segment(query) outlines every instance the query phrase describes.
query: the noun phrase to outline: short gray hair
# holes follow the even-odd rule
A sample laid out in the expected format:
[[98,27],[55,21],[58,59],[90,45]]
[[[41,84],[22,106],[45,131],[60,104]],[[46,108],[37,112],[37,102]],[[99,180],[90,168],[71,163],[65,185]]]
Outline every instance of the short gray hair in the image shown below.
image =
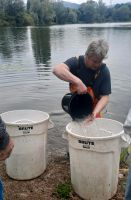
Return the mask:
[[102,39],[100,40],[94,41],[90,43],[85,53],[85,56],[92,57],[92,56],[98,58],[100,60],[104,60],[102,59],[106,58],[107,52],[108,54],[109,47],[108,43],[104,40]]

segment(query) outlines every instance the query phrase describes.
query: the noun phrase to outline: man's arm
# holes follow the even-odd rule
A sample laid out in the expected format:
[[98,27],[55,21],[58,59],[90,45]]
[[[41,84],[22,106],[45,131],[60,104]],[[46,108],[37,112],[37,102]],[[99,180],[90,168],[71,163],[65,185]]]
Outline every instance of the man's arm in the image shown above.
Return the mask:
[[66,64],[62,63],[58,65],[53,69],[53,73],[59,78],[60,78],[60,79],[73,84],[75,85],[77,89],[77,93],[80,94],[86,93],[87,92],[87,88],[83,82],[77,77],[70,72],[69,68]]
[[105,95],[101,97],[101,98],[96,105],[91,115],[86,118],[84,123],[88,123],[94,120],[99,113],[104,109],[107,104],[109,100],[109,95]]
[[94,118],[96,117],[98,113],[99,113],[104,109],[107,104],[109,100],[109,95],[105,95],[101,97],[101,98],[96,105],[92,113]]

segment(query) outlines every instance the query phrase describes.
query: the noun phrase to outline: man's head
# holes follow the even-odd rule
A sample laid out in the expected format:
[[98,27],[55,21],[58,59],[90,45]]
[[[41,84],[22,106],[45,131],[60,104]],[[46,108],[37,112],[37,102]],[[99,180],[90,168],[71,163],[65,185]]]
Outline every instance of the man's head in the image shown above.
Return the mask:
[[94,42],[90,43],[85,53],[85,62],[88,67],[94,70],[97,70],[101,65],[103,59],[106,58],[107,53],[109,49],[108,43],[106,41],[102,40],[98,40],[96,41],[92,41]]

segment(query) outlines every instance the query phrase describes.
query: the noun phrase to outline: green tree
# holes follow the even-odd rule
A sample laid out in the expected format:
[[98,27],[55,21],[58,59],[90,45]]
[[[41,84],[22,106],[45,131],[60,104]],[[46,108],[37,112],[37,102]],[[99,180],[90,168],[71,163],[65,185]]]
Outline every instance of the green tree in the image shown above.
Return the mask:
[[105,17],[106,22],[112,22],[113,21],[112,17],[112,13],[113,11],[111,7],[107,8],[106,6],[106,10]]
[[117,22],[124,21],[131,21],[131,3],[121,4],[117,4],[114,6],[106,7],[102,0],[98,0],[98,4],[96,1],[92,0],[87,0],[87,2],[80,5],[79,9],[74,10],[74,9],[64,7],[63,2],[59,0],[55,2],[51,0],[27,0],[27,6],[25,9],[25,5],[23,1],[24,0],[0,0],[0,26],[5,26],[12,25],[10,26],[37,25],[46,25],[54,23],[58,24],[73,23],[77,23],[78,21],[83,23],[106,22],[119,21]]
[[42,3],[43,13],[43,20],[45,24],[51,24],[54,18],[55,13],[54,12],[53,7],[53,3],[48,0],[44,0]]
[[96,18],[97,10],[97,3],[95,1],[91,0],[88,0],[90,1],[86,1],[88,2],[86,3],[81,4],[80,8],[79,9],[79,14],[80,12],[79,17],[80,21],[86,22],[87,23],[91,23],[95,22]]
[[71,9],[68,8],[67,21],[69,23],[77,23],[77,14],[75,10]]
[[24,12],[24,4],[23,0],[6,0],[5,7],[5,11],[7,15],[16,17],[18,13],[23,12]]
[[23,25],[27,26],[31,25],[35,25],[33,17],[29,14],[28,13],[24,13],[23,18]]
[[27,3],[27,9],[28,13],[30,13],[34,18],[35,23],[38,25],[50,24],[53,21],[54,15],[53,5],[51,1],[50,3],[50,0],[28,0]]
[[41,20],[41,7],[40,0],[28,0],[27,3],[27,10],[30,15],[32,15],[33,18],[36,25],[39,25],[39,21]]
[[104,5],[103,0],[99,0],[98,2],[96,15],[97,21],[98,22],[105,22],[105,18],[106,10],[107,10],[105,4]]
[[62,24],[66,23],[66,10],[63,4],[63,2],[59,1],[58,2],[54,2],[54,11],[55,15],[54,18],[54,22],[57,24]]
[[113,16],[112,16],[114,21],[129,21],[131,18],[131,11],[127,5],[123,5],[120,7],[114,7],[113,12]]

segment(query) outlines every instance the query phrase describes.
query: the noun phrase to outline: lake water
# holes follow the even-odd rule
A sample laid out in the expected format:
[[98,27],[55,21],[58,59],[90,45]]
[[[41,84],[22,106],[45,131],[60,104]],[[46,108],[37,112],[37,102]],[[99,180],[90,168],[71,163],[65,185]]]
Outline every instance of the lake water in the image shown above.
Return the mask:
[[77,55],[84,54],[87,47],[91,41],[99,38],[103,38],[109,42],[110,50],[106,62],[111,72],[112,84],[112,93],[110,98],[110,102],[107,108],[107,115],[112,118],[124,122],[126,116],[128,111],[131,106],[131,23],[109,23],[105,24],[95,24],[89,25],[85,24],[73,25],[67,25],[43,27],[31,27],[9,28],[0,28],[0,112],[3,112],[16,109],[36,109],[49,112],[54,112],[62,109],[61,106],[61,100],[64,94],[68,92],[68,83],[60,80],[52,74],[52,68],[57,64],[64,61],[68,58]]

